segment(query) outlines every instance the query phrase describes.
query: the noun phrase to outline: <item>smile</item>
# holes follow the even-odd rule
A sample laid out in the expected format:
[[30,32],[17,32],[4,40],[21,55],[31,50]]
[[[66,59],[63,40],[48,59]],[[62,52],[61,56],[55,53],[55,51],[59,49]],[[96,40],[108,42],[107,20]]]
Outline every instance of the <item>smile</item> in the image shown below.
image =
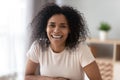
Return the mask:
[[51,35],[52,38],[57,39],[61,39],[62,37],[62,35]]

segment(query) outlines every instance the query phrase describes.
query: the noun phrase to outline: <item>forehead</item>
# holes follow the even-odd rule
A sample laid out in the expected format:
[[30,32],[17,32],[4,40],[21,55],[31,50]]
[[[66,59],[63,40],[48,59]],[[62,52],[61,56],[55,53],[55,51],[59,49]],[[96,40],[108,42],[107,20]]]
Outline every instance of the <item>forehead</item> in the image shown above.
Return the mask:
[[51,16],[48,21],[49,22],[58,22],[67,23],[67,21],[66,17],[62,14],[56,14],[52,16]]

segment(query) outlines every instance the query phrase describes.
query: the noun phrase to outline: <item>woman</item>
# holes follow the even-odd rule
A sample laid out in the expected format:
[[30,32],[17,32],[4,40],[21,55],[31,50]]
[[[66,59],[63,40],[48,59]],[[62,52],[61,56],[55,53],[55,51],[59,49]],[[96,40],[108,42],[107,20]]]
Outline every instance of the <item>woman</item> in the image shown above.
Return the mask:
[[[52,3],[53,4],[47,4],[47,6],[43,7],[43,8],[33,20],[32,25],[32,31],[33,29],[32,37],[34,42],[33,43],[30,49],[27,54],[28,58],[27,65],[26,64],[25,80],[84,80],[84,72],[85,72],[90,80],[102,80],[100,75],[98,67],[92,54],[89,48],[85,42],[85,41],[87,37],[87,28],[85,25],[85,23],[81,15],[77,10],[72,8],[72,7],[67,6],[63,6],[61,7],[57,5]],[[35,75],[35,71],[38,65],[40,66],[40,75]]]

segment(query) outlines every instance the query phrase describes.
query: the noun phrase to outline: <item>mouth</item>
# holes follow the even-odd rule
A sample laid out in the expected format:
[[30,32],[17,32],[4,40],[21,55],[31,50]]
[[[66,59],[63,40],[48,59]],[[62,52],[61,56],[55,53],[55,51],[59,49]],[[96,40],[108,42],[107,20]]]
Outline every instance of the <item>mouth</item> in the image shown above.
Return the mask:
[[64,36],[60,35],[52,35],[50,36],[54,39],[60,39]]

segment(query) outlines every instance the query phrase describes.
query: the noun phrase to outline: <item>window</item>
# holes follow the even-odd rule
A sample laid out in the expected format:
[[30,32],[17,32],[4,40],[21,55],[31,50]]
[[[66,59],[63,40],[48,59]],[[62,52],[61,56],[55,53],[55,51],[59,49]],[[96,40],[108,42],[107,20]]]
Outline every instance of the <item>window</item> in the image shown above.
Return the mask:
[[1,0],[0,3],[0,76],[11,74],[16,72],[17,73],[19,74],[23,72],[24,67],[25,63],[25,54],[26,56],[25,52],[26,48],[25,46],[26,40],[25,36],[26,28],[26,18],[25,20],[26,12],[26,5],[24,0]]

